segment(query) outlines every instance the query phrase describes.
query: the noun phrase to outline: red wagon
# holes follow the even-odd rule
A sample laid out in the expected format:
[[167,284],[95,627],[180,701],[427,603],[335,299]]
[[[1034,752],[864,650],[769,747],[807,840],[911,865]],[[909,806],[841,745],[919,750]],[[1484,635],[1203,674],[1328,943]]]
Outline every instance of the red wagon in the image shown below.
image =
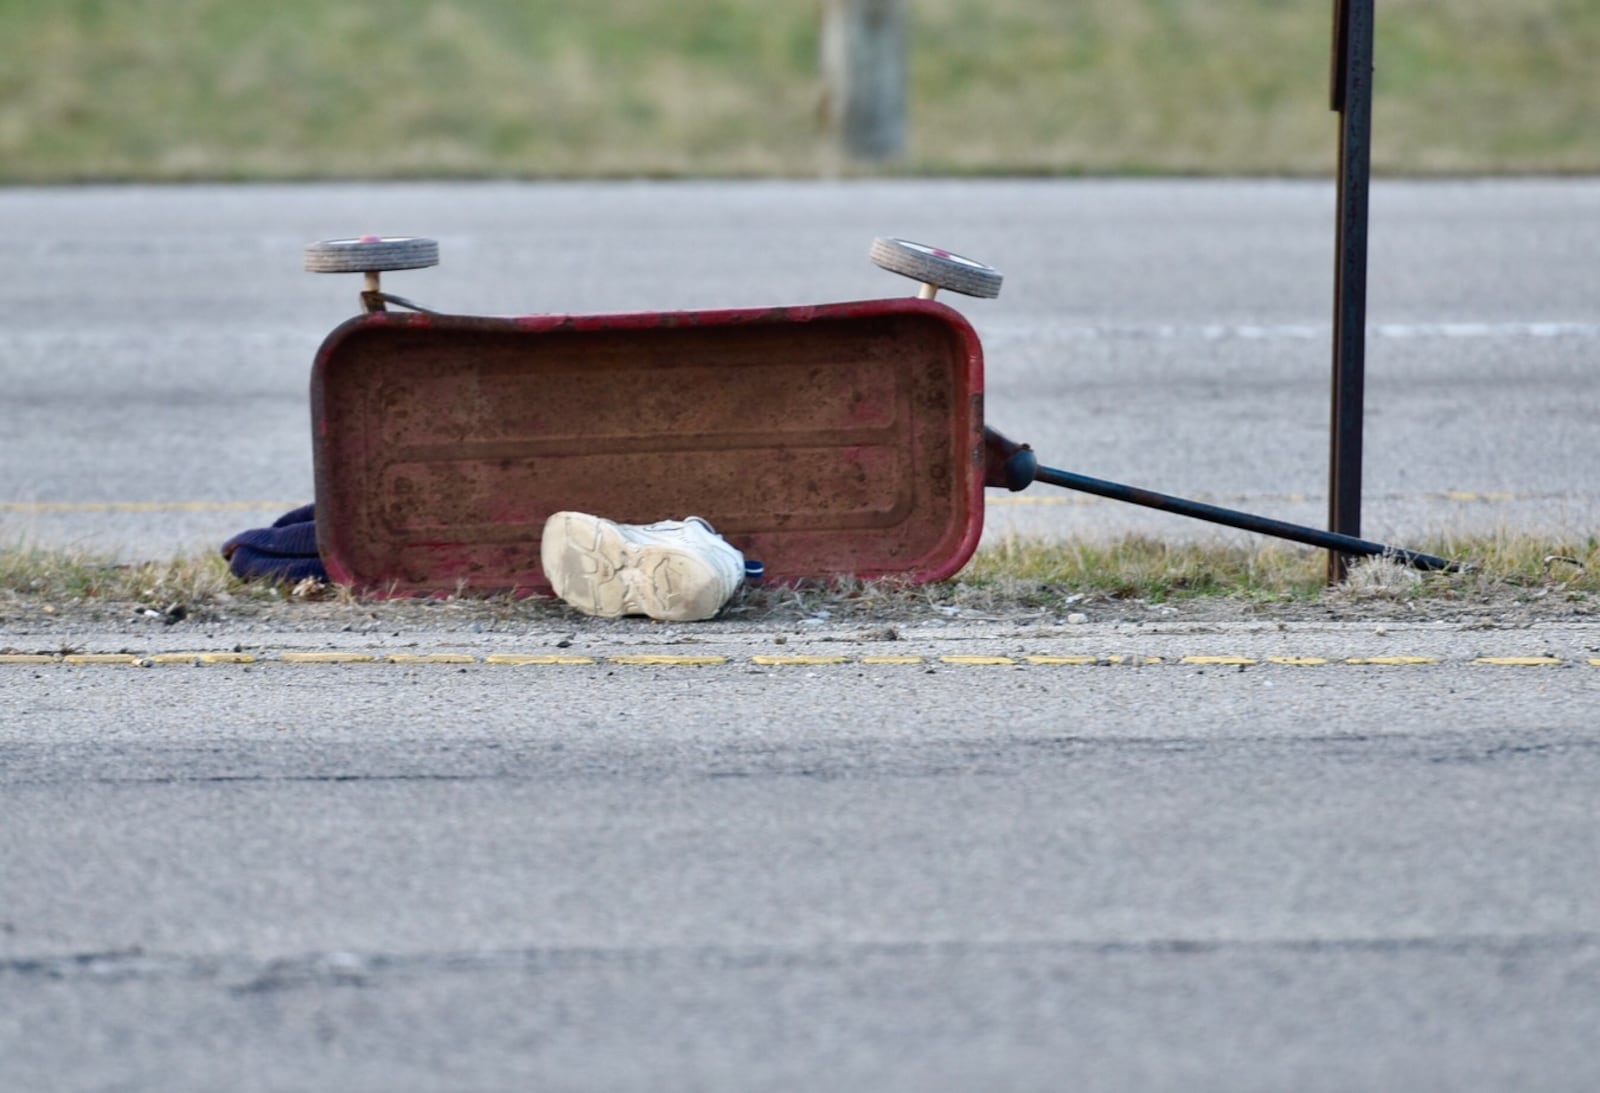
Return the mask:
[[982,345],[963,315],[932,298],[939,286],[988,297],[999,293],[1000,274],[981,264],[905,241],[880,239],[873,247],[874,260],[925,285],[917,297],[760,309],[494,318],[433,314],[381,291],[379,271],[435,264],[438,248],[430,240],[369,238],[313,244],[306,263],[318,271],[367,273],[364,313],[333,330],[318,352],[311,383],[318,547],[333,580],[384,593],[544,592],[538,540],[546,517],[560,510],[586,511],[631,524],[699,514],[747,557],[762,561],[768,581],[897,576],[916,582],[945,579],[966,564],[981,535],[986,461]]
[[317,354],[312,383],[317,542],[322,561],[333,580],[381,594],[549,591],[540,562],[540,532],[551,513],[573,509],[636,525],[697,514],[777,582],[892,576],[919,583],[949,578],[969,560],[982,534],[984,485],[1020,490],[1039,481],[1352,555],[1385,555],[1426,570],[1456,568],[1446,559],[1042,466],[1028,446],[1010,442],[983,423],[984,365],[980,341],[963,316],[933,298],[941,287],[974,296],[997,296],[1002,275],[981,263],[905,240],[875,240],[872,260],[921,284],[917,297],[761,309],[491,318],[437,314],[381,291],[380,272],[437,264],[433,240],[366,237],[313,244],[306,252],[309,270],[365,273],[364,313],[332,331]]

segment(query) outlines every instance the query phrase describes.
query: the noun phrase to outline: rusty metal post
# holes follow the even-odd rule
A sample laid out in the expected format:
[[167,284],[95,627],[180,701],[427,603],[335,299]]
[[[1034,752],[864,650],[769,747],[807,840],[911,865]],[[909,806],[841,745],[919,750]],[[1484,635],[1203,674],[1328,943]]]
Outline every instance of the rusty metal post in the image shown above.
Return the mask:
[[904,150],[906,122],[906,24],[904,0],[825,0],[821,44],[821,64],[825,89],[824,113],[830,133],[846,156],[860,160],[888,160],[899,156]]
[[[1329,529],[1341,535],[1360,536],[1369,191],[1375,0],[1334,0],[1333,60],[1331,82],[1331,108],[1340,114],[1338,165],[1329,506]],[[1328,583],[1338,583],[1347,573],[1348,555],[1329,551]]]

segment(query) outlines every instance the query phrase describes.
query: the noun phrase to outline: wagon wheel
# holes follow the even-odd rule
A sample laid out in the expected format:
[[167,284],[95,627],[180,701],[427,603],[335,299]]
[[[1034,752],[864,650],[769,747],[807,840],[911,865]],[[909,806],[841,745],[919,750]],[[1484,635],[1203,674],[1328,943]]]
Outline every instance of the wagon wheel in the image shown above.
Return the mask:
[[391,296],[381,291],[380,273],[384,271],[427,268],[439,264],[438,243],[432,239],[413,237],[385,237],[368,235],[357,238],[326,240],[310,244],[305,248],[304,262],[306,271],[325,273],[362,273],[366,277],[361,299],[367,312],[384,311],[386,302],[392,302],[421,311],[427,310],[399,297]]
[[432,239],[408,237],[381,237],[368,235],[359,238],[326,240],[310,244],[305,249],[305,269],[312,272],[327,273],[363,273],[433,267],[439,263],[438,243]]
[[992,267],[941,249],[898,238],[879,238],[874,240],[868,255],[878,267],[921,282],[920,298],[932,299],[941,288],[976,297],[993,298],[999,296],[1003,275]]

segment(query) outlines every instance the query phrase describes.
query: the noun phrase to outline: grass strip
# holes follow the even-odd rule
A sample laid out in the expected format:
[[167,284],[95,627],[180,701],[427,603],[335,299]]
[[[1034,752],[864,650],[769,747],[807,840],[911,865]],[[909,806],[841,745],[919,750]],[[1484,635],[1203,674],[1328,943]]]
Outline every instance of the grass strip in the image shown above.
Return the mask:
[[[643,176],[791,176],[853,170],[833,157],[821,125],[825,97],[819,70],[820,5],[749,0],[577,3],[555,0],[280,0],[264,5],[225,0],[0,0],[0,181]],[[1330,173],[1336,128],[1328,108],[1329,4],[1268,0],[909,0],[909,147],[899,173]],[[1378,173],[1591,172],[1600,167],[1600,6],[1589,0],[1388,0],[1378,5],[1373,160]]]
[[[1325,555],[1319,550],[1269,542],[1246,545],[1164,541],[1136,535],[1109,542],[1007,540],[980,551],[956,579],[930,585],[844,579],[814,586],[752,588],[728,607],[724,617],[752,619],[787,616],[907,617],[916,615],[1049,612],[1068,614],[1088,600],[1165,604],[1223,599],[1248,604],[1301,604],[1385,600],[1440,605],[1486,600],[1563,603],[1580,613],[1600,609],[1600,537],[1555,541],[1533,536],[1501,534],[1427,541],[1418,548],[1468,563],[1464,573],[1421,573],[1376,558],[1356,562],[1347,581],[1332,589],[1325,584]],[[192,615],[207,617],[301,603],[315,603],[354,614],[378,610],[385,601],[310,580],[292,585],[234,579],[219,556],[179,558],[164,562],[118,563],[97,555],[30,548],[0,549],[0,618],[112,612],[176,625]],[[510,616],[571,613],[551,599],[475,598],[465,591],[425,603]]]

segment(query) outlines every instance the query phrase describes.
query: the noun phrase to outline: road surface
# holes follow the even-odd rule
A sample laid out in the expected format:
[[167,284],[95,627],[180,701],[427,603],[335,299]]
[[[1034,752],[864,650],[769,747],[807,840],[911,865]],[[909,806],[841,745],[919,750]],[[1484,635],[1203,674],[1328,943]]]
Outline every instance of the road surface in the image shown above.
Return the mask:
[[[682,627],[431,605],[97,620],[27,611],[0,622],[0,1089],[553,1089],[1594,1089],[1600,993],[1600,629],[1559,609],[1417,619],[1399,599],[1329,615],[1198,617],[1153,605],[1005,614],[927,611],[901,621],[815,613]],[[9,538],[150,557],[204,548],[310,497],[306,375],[319,338],[353,310],[355,284],[298,271],[304,241],[371,231],[438,236],[445,267],[390,278],[390,289],[440,308],[487,313],[750,305],[842,299],[902,290],[863,257],[873,235],[920,237],[992,262],[1009,278],[1001,299],[966,306],[987,347],[991,421],[1068,468],[1317,523],[1323,516],[1333,195],[1319,182],[960,182],[140,188],[0,191],[1,526]],[[1593,532],[1600,187],[1590,181],[1380,184],[1375,191],[1367,532],[1378,537],[1453,527]],[[995,500],[989,533],[1195,535],[1194,525],[1113,505]]]
[[[1331,184],[1311,181],[962,181],[134,187],[0,190],[0,378],[8,397],[0,448],[0,537],[146,558],[213,548],[235,531],[265,522],[313,496],[306,381],[320,339],[356,309],[357,279],[301,272],[305,242],[368,232],[436,236],[442,267],[387,277],[386,288],[438,309],[477,314],[624,311],[811,303],[910,292],[911,286],[866,261],[870,239],[890,234],[937,243],[996,265],[1007,277],[999,300],[959,300],[986,348],[988,423],[1037,448],[1049,465],[1322,527],[1326,518],[1334,202]],[[1512,530],[1585,536],[1600,508],[1600,272],[1600,184],[1592,180],[1379,182],[1373,194],[1363,533],[1386,542],[1436,532]],[[1211,536],[1212,526],[1043,487],[991,502],[988,534]]]

